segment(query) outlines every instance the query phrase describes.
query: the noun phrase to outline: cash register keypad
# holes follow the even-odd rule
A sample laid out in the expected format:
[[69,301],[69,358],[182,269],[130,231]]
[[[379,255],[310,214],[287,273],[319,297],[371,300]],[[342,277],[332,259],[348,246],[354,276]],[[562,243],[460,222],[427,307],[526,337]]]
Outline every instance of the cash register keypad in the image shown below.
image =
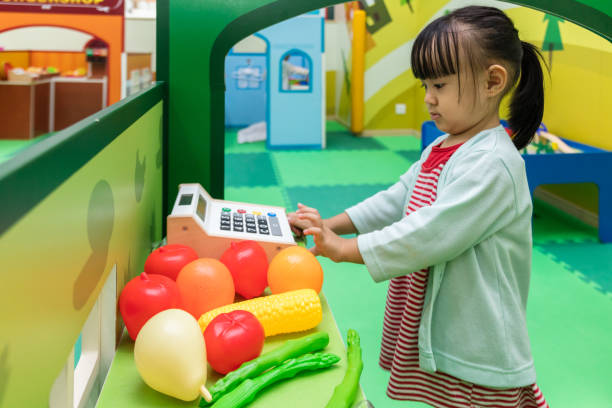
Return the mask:
[[241,209],[234,211],[228,208],[223,208],[221,214],[220,225],[220,229],[225,231],[244,232],[251,234],[271,235],[280,236],[282,235],[278,218],[275,213],[270,212],[265,215],[258,212],[247,213],[245,210]]

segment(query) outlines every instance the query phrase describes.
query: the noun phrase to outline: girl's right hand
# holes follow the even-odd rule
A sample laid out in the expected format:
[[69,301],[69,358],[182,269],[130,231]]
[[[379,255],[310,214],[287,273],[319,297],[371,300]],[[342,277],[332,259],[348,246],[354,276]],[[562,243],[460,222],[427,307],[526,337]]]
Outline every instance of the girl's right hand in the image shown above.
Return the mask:
[[314,212],[319,213],[316,209],[308,207],[298,202],[298,209],[296,212],[288,213],[287,215],[290,227],[295,236],[300,238],[304,236],[303,231],[304,230],[312,226],[312,222],[307,219],[299,216],[306,212],[310,213]]

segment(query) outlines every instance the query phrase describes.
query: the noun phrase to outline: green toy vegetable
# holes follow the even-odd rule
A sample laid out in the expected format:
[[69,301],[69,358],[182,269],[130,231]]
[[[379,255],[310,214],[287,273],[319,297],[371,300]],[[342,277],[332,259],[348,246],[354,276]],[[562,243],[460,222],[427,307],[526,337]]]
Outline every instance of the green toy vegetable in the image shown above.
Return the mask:
[[347,370],[342,382],[335,388],[332,396],[325,408],[343,408],[350,407],[356,396],[359,386],[359,381],[363,366],[361,354],[360,339],[358,334],[355,330],[349,329],[347,336]]
[[291,358],[295,358],[307,353],[311,353],[325,348],[329,342],[329,337],[327,333],[323,332],[319,332],[296,339],[286,341],[283,345],[252,360],[244,363],[236,370],[227,374],[225,377],[217,381],[209,390],[212,396],[212,400],[210,403],[201,398],[200,403],[200,407],[207,407],[224,395],[236,388],[242,382],[247,379],[253,378],[271,367],[276,366]]
[[258,392],[267,387],[275,383],[285,379],[291,378],[303,371],[313,371],[329,367],[340,360],[339,356],[329,353],[317,353],[313,354],[306,354],[300,357],[294,359],[290,359],[278,366],[253,379],[247,379],[231,392],[220,398],[211,408],[241,408],[254,400]]

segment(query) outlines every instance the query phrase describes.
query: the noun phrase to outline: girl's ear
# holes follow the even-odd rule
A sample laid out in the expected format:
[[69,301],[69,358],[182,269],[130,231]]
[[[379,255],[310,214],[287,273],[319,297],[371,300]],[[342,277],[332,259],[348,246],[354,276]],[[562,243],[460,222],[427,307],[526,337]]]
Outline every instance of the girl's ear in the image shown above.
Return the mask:
[[502,65],[495,64],[488,67],[486,74],[487,88],[487,95],[491,97],[496,96],[503,92],[506,87],[508,79],[508,72]]

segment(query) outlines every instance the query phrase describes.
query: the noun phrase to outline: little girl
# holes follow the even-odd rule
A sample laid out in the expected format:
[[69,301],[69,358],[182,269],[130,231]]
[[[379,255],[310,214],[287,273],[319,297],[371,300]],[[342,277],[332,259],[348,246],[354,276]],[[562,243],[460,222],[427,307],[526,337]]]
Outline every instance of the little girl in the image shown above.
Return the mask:
[[[537,385],[526,325],[526,307],[531,265],[531,227],[532,205],[523,161],[518,151],[529,143],[541,121],[543,113],[543,73],[539,60],[541,56],[534,46],[520,40],[512,22],[503,12],[491,7],[465,7],[435,20],[420,33],[414,42],[411,58],[412,70],[425,89],[425,104],[438,128],[447,133],[432,143],[396,184],[331,218],[322,220],[317,210],[302,205],[288,217],[295,232],[314,236],[312,252],[339,262],[365,263],[373,279],[378,282],[390,279],[383,328],[380,365],[391,372],[387,393],[393,399],[421,401],[437,407],[547,407],[546,403]],[[499,122],[500,99],[517,84],[510,103],[509,123],[514,135],[510,138]],[[338,235],[358,233],[357,238],[345,239]]]

